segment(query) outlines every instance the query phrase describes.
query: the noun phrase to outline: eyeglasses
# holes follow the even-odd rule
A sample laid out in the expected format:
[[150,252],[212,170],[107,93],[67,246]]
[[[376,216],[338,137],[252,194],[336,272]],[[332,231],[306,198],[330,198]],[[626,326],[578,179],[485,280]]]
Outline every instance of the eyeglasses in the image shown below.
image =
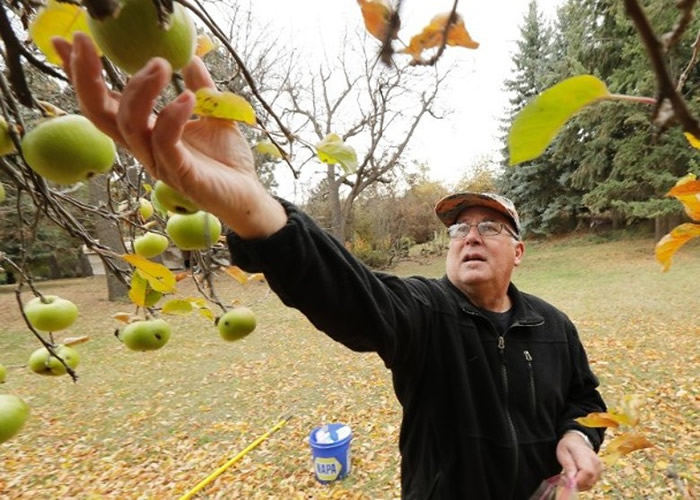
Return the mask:
[[519,237],[507,224],[493,221],[482,221],[476,224],[460,223],[451,225],[448,229],[448,233],[451,239],[458,239],[467,237],[470,232],[472,227],[476,226],[479,234],[483,236],[497,236],[505,229],[509,234],[517,240],[519,240]]

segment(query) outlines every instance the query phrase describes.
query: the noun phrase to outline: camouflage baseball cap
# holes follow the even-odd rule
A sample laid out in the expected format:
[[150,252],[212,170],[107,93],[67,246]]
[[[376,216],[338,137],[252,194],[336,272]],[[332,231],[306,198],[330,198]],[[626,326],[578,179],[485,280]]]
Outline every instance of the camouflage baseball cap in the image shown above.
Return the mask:
[[498,212],[505,216],[512,222],[514,231],[520,236],[521,228],[518,214],[512,201],[504,197],[494,193],[463,192],[450,195],[443,198],[435,205],[435,213],[444,225],[448,227],[455,223],[460,214],[468,207],[477,206],[489,208]]

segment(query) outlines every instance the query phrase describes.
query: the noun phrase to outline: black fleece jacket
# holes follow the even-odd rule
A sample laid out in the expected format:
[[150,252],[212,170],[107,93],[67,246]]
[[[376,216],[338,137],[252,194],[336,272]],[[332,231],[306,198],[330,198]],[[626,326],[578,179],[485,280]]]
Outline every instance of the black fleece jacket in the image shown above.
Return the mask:
[[376,351],[392,373],[395,392],[404,410],[400,436],[402,496],[407,499],[528,499],[542,480],[561,471],[555,453],[557,442],[568,429],[583,431],[598,450],[604,432],[579,426],[573,419],[594,411],[605,411],[605,404],[596,389],[598,384],[572,322],[562,312],[538,298],[521,292],[511,283],[509,293],[514,305],[512,324],[502,336],[446,277],[438,280],[415,277],[405,279],[369,270],[339,243],[294,206],[282,201],[289,216],[286,226],[267,239],[244,240],[231,233],[228,238],[233,263],[250,272],[263,272],[269,284],[286,305],[299,309],[319,329],[356,352]]

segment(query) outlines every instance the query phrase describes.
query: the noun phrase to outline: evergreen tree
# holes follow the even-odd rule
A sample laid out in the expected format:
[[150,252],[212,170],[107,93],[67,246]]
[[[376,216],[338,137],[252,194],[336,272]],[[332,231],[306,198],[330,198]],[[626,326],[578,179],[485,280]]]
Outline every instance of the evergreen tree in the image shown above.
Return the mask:
[[[570,174],[566,164],[560,164],[553,161],[551,153],[547,152],[537,159],[514,168],[506,167],[499,181],[501,191],[515,202],[521,214],[524,230],[531,234],[547,234],[552,232],[570,229],[576,220],[576,208],[580,201],[580,195],[569,193],[567,184]],[[520,39],[517,43],[518,51],[513,55],[514,77],[505,82],[505,88],[511,93],[510,104],[505,121],[506,129],[509,129],[517,113],[531,100],[551,84],[553,70],[556,62],[553,58],[552,33],[537,5],[537,1],[531,0],[520,33]]]
[[[658,137],[649,121],[650,109],[640,104],[601,103],[589,107],[566,126],[550,149],[554,161],[559,165],[568,165],[570,188],[584,190],[583,208],[593,216],[607,216],[617,224],[680,213],[679,205],[662,197],[680,176],[695,168],[692,158],[698,155],[687,143],[678,128]],[[615,0],[569,0],[560,10],[553,46],[554,64],[548,85],[575,74],[589,73],[601,78],[613,93],[654,96],[655,80],[647,55],[631,22],[626,16],[623,5]],[[670,31],[676,21],[677,10],[670,8],[668,0],[653,0],[645,4],[645,11],[659,33]],[[693,38],[700,27],[697,18],[679,44],[666,55],[674,76],[678,76],[691,56]],[[697,70],[693,78],[689,78],[689,86],[698,86]],[[698,101],[689,103],[697,114]]]

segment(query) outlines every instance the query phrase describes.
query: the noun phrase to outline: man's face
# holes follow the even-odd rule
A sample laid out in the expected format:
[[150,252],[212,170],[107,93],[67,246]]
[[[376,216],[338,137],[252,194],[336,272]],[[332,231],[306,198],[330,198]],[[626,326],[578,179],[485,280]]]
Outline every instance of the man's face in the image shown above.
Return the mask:
[[518,241],[504,228],[500,234],[492,236],[482,236],[475,225],[483,221],[492,221],[506,224],[508,228],[513,229],[507,218],[498,212],[484,207],[469,207],[463,211],[455,223],[466,223],[472,225],[466,237],[451,239],[447,256],[446,265],[447,276],[454,285],[464,291],[478,286],[491,284],[499,289],[506,289],[515,266],[519,265],[524,252],[524,246],[522,242]]

